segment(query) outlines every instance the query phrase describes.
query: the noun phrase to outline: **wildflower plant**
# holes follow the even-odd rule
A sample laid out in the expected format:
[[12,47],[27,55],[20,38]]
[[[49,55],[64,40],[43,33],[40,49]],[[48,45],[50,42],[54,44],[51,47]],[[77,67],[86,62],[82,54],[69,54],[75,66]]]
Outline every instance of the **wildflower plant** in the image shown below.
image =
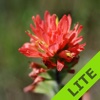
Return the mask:
[[[51,14],[47,11],[45,11],[44,18],[44,20],[43,21],[40,17],[40,15],[37,15],[35,18],[33,15],[32,19],[34,23],[34,25],[30,23],[30,27],[33,33],[26,31],[27,34],[30,38],[30,42],[25,43],[20,49],[19,47],[19,52],[25,55],[25,56],[38,59],[40,57],[43,62],[43,64],[35,63],[37,62],[32,62],[30,63],[30,67],[32,70],[32,71],[29,75],[32,79],[33,81],[34,82],[25,88],[24,89],[25,92],[33,91],[36,92],[41,92],[41,94],[46,87],[47,91],[47,92],[43,92],[45,93],[49,95],[54,95],[50,92],[51,93],[47,93],[48,91],[48,90],[56,92],[63,87],[62,81],[68,72],[69,73],[73,73],[76,71],[72,68],[78,63],[79,59],[79,56],[80,52],[84,50],[85,43],[81,44],[80,43],[83,39],[83,37],[82,36],[78,36],[83,28],[81,24],[80,26],[79,23],[76,24],[73,29],[71,29],[72,19],[70,15],[64,15],[59,21],[56,15],[57,14],[49,15]],[[41,89],[37,88],[40,86]],[[45,84],[45,86],[42,85]]]

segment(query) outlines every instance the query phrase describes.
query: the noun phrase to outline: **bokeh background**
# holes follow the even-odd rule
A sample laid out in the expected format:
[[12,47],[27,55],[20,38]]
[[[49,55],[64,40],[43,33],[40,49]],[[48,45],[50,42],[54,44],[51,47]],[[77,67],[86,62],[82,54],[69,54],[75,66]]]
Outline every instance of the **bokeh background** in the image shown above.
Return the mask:
[[[60,19],[64,14],[71,14],[73,21],[73,25],[78,22],[82,24],[84,28],[81,34],[82,35],[84,36],[84,40],[87,44],[85,49],[81,54],[80,60],[78,64],[75,66],[76,72],[77,73],[83,66],[85,64],[100,50],[100,0],[32,0],[0,0],[0,100],[48,100],[50,99],[46,96],[41,94],[25,93],[23,92],[23,88],[32,82],[32,80],[28,77],[28,73],[30,72],[29,66],[29,62],[33,60],[34,59],[31,59],[27,58],[18,52],[18,48],[21,47],[24,42],[29,41],[29,37],[25,34],[25,30],[30,30],[30,26],[29,28],[30,23],[32,23],[31,17],[34,15],[40,14],[42,18],[45,11],[45,10],[49,10],[51,14],[56,13]],[[91,100],[100,100],[100,82],[98,81],[90,90]],[[65,79],[65,81],[69,81],[73,75],[68,75]],[[95,66],[100,70],[99,66]]]

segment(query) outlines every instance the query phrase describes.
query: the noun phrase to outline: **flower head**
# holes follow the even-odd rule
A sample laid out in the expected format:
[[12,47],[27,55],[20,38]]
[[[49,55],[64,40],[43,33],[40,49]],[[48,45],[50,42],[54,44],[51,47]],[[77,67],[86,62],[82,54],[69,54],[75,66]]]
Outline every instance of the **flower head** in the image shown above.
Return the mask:
[[72,19],[70,15],[65,15],[59,20],[61,21],[56,21],[58,20],[58,16],[57,18],[56,14],[50,15],[50,14],[47,10],[44,15],[44,20],[41,19],[39,15],[38,14],[35,18],[33,15],[32,19],[34,23],[34,25],[31,24],[30,26],[34,34],[32,34],[29,32],[28,31],[26,32],[30,38],[30,42],[26,43],[20,48],[19,47],[19,51],[25,55],[25,56],[30,57],[37,57],[42,58],[45,65],[47,65],[48,68],[54,68],[56,67],[58,71],[60,71],[68,64],[65,62],[72,62],[74,58],[76,58],[83,49],[84,49],[85,43],[83,44],[79,44],[83,39],[83,37],[82,36],[78,37],[83,27],[81,26],[83,25],[76,24],[72,30],[71,27]]

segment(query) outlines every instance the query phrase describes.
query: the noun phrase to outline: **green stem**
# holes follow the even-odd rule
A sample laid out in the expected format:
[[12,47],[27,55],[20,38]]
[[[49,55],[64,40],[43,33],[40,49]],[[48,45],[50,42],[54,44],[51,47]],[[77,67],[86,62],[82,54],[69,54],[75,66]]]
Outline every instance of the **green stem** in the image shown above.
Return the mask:
[[58,84],[59,86],[61,82],[60,81],[60,73],[56,68],[56,81]]

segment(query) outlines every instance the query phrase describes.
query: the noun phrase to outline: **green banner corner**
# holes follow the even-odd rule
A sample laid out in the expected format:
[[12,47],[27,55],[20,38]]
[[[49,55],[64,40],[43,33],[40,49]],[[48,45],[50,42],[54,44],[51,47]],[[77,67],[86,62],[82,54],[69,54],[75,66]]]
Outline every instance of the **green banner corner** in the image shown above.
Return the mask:
[[79,100],[80,97],[90,88],[100,79],[100,69],[99,71],[100,67],[100,51],[84,66],[68,83],[51,99],[53,100]]

